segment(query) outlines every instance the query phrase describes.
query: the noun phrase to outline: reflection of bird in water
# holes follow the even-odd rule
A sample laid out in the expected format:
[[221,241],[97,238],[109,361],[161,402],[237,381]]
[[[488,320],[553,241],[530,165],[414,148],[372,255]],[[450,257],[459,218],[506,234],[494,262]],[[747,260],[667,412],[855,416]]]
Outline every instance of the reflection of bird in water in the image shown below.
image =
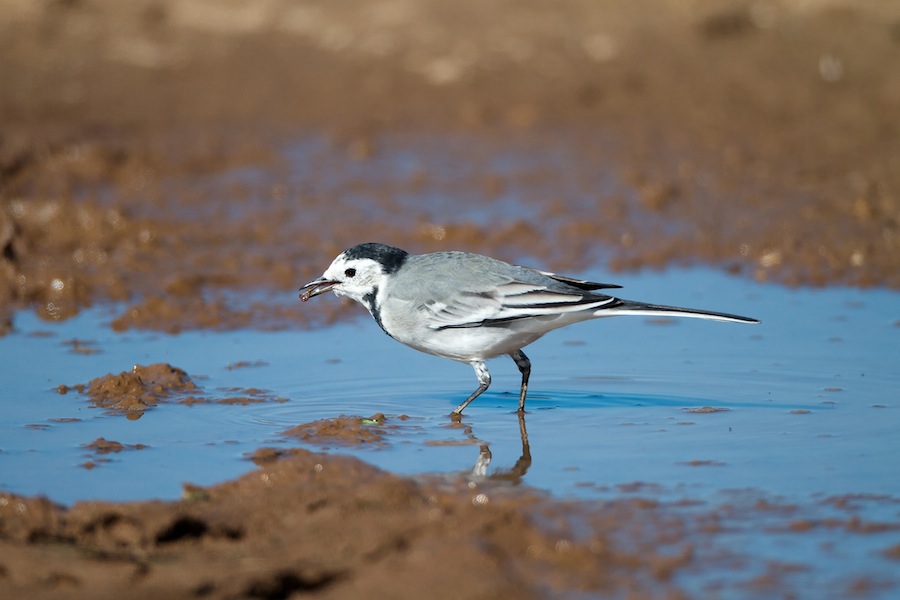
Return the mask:
[[[516,485],[520,484],[532,463],[530,448],[526,427],[524,413],[518,413],[521,443],[521,455],[512,468],[497,471],[491,475],[487,475],[487,471],[492,459],[492,455],[488,443],[480,442],[479,455],[472,472],[472,477],[477,480],[508,481]],[[470,428],[467,433],[472,439],[476,439]]]

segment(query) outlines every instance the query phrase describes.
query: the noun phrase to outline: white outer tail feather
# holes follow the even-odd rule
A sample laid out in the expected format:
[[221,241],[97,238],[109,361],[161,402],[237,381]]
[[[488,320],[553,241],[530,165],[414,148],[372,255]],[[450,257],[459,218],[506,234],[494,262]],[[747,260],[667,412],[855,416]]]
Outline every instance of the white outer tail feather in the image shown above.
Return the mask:
[[755,324],[760,322],[756,319],[733,314],[670,306],[645,304],[621,299],[621,304],[599,309],[593,313],[595,317],[607,317],[623,315],[675,317],[697,318],[701,319]]

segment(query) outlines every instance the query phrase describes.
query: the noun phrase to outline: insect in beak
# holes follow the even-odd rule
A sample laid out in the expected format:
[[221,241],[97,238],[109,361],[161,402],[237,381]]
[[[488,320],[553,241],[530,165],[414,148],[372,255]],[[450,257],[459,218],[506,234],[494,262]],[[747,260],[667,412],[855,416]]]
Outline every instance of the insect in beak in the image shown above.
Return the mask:
[[327,278],[321,277],[306,284],[300,288],[301,295],[298,297],[304,302],[315,296],[325,293],[331,290],[338,282],[326,279]]

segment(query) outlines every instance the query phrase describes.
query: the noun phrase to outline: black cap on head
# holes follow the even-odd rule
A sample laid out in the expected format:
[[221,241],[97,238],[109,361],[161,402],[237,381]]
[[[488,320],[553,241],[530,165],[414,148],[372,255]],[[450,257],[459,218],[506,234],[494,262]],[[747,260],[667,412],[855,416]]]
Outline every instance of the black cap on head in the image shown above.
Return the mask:
[[384,268],[385,273],[390,274],[398,270],[404,263],[408,257],[408,253],[402,249],[378,243],[369,242],[357,245],[347,250],[343,253],[347,259],[351,259],[368,258],[379,262]]

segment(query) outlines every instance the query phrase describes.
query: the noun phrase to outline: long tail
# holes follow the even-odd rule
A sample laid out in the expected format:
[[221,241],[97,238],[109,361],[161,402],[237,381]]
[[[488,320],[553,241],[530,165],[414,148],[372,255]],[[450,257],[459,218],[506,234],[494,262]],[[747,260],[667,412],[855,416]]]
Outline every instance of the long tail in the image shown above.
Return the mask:
[[733,314],[689,308],[650,304],[620,299],[615,299],[594,312],[594,317],[602,317],[622,315],[667,316],[683,317],[756,324],[760,322],[757,319]]

